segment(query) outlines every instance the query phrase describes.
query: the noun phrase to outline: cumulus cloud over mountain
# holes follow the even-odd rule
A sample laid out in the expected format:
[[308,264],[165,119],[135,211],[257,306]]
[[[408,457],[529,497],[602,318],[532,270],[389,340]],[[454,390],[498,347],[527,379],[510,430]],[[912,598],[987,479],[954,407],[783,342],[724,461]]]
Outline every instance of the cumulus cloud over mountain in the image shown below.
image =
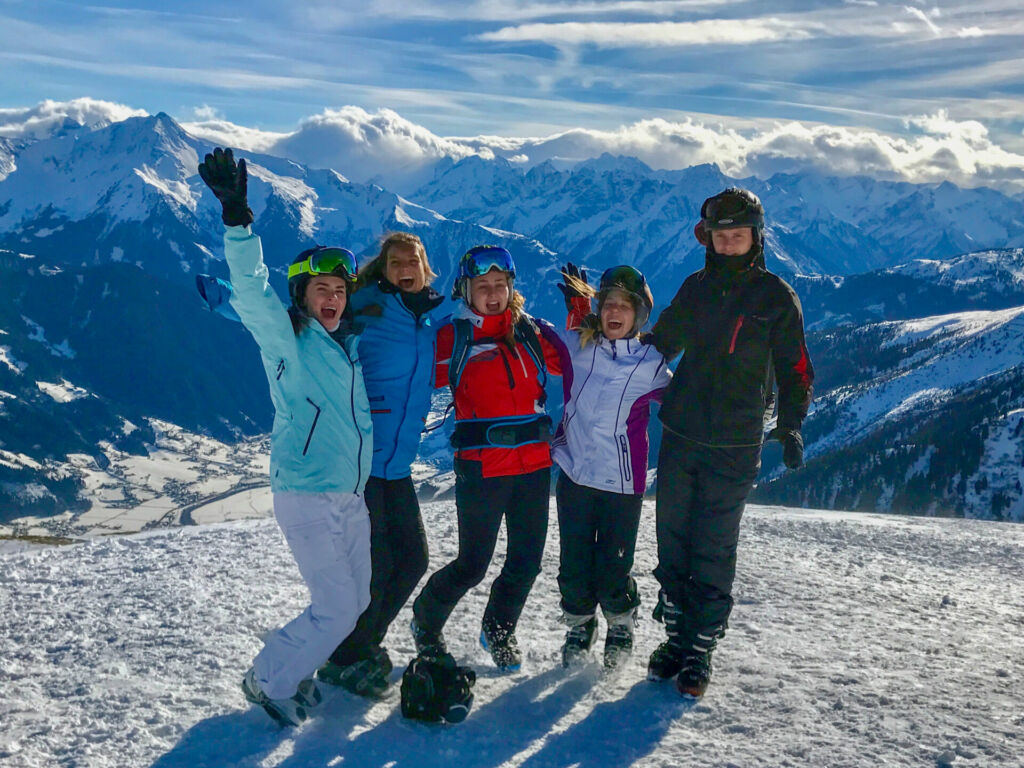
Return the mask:
[[[827,175],[858,175],[917,183],[950,181],[962,187],[991,186],[1010,192],[1024,191],[1024,157],[997,144],[980,121],[956,121],[943,112],[908,118],[903,136],[861,128],[797,122],[731,124],[695,118],[675,122],[659,118],[638,121],[612,130],[576,128],[543,137],[442,137],[387,108],[371,112],[355,106],[347,106],[304,118],[293,131],[272,132],[235,124],[220,118],[182,123],[194,135],[218,144],[285,157],[313,167],[334,168],[356,182],[375,181],[405,194],[430,179],[437,164],[476,155],[486,158],[501,157],[530,167],[548,160],[581,161],[607,153],[635,157],[656,169],[677,169],[704,163],[716,163],[724,173],[738,178],[815,170]],[[31,108],[0,110],[0,136],[36,138],[59,129],[66,117],[92,127],[144,113],[126,106],[86,98],[62,103],[47,101]]]
[[32,107],[22,108],[0,108],[0,136],[15,139],[35,139],[48,137],[67,125],[69,121],[92,128],[98,128],[136,116],[145,116],[147,112],[119,104],[85,97],[63,102],[45,100]]

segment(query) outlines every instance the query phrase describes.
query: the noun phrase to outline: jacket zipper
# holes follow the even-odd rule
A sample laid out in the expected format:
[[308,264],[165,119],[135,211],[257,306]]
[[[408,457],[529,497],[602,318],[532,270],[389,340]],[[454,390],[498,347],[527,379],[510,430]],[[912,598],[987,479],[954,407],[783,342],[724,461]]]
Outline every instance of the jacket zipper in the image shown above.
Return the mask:
[[302,454],[304,456],[306,455],[322,409],[314,403],[311,399],[307,397],[306,400],[317,410],[315,415],[303,449]]
[[626,482],[631,482],[631,475],[629,457],[629,452],[628,441],[625,435],[619,435],[620,449],[622,455],[623,471],[623,475]]
[[350,407],[354,426],[359,437],[359,444],[357,456],[357,482],[353,492],[357,494],[361,480],[361,462],[362,456],[363,436],[359,428],[356,413],[354,398],[354,393],[356,377],[354,365],[351,356],[348,351],[343,345],[340,345],[350,364],[351,375],[350,390]]
[[731,339],[729,350],[729,354],[733,354],[734,352],[738,334],[744,322],[744,315],[740,314],[737,319]]
[[412,379],[414,378],[420,362],[420,354],[418,337],[421,326],[422,315],[418,316],[405,305],[400,296],[396,294],[393,298],[403,310],[414,318],[414,331],[413,336],[416,355],[413,368],[413,375],[408,379],[406,397],[404,401],[405,405],[392,448],[391,454],[384,466],[384,474],[386,478],[389,466],[398,450],[399,436],[402,432],[409,410],[409,402],[412,392]]

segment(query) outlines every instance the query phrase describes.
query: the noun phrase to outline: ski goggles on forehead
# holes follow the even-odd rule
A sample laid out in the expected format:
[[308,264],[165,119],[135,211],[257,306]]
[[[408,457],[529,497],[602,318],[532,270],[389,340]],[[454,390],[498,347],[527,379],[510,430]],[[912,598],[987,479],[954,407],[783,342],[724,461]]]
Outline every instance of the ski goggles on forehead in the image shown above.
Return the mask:
[[711,198],[707,203],[702,217],[707,229],[719,229],[757,226],[761,218],[760,210],[743,196],[733,195]]
[[504,248],[496,246],[477,246],[466,252],[462,259],[461,267],[462,277],[476,277],[484,275],[495,268],[515,276],[515,266],[510,252]]
[[288,278],[291,279],[303,274],[318,275],[326,275],[342,273],[341,276],[347,279],[354,279],[357,274],[357,266],[356,259],[353,253],[347,249],[334,247],[323,247],[313,251],[307,258],[290,266],[288,270]]
[[647,285],[644,275],[637,269],[628,265],[620,265],[608,269],[602,274],[599,284],[599,290],[605,290],[616,287],[620,287],[633,294],[643,295]]

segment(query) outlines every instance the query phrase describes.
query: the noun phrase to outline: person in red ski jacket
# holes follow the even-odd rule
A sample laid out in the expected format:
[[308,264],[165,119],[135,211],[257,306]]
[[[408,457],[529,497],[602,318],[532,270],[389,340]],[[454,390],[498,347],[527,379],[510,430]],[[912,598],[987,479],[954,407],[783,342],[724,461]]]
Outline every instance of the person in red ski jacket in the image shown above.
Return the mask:
[[505,519],[508,540],[505,564],[492,586],[482,621],[481,642],[501,670],[517,670],[522,661],[515,634],[517,622],[540,567],[547,532],[551,458],[550,449],[551,421],[544,411],[544,385],[548,375],[561,375],[564,348],[549,324],[535,320],[523,311],[524,297],[514,289],[515,265],[508,250],[493,246],[476,246],[461,257],[452,297],[461,300],[451,323],[438,331],[435,386],[449,386],[453,392],[456,420],[453,436],[456,499],[459,533],[459,556],[432,575],[415,601],[411,628],[421,657],[445,652],[442,630],[451,611],[467,591],[482,581],[492,558],[501,524]]

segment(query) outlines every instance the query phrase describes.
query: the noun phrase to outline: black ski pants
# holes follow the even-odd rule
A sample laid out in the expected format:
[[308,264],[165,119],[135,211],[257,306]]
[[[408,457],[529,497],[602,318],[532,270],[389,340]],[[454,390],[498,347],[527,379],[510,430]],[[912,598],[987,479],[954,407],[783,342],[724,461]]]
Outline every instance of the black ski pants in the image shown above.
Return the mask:
[[428,547],[412,477],[390,480],[370,476],[366,484],[364,498],[369,511],[371,528],[371,564],[370,603],[360,617],[354,629],[330,656],[333,662],[343,667],[365,658],[371,658],[376,647],[381,644],[391,624],[428,568]]
[[699,633],[707,637],[718,637],[724,633],[733,603],[731,593],[735,575],[739,530],[746,499],[754,484],[760,465],[760,446],[729,448],[708,447],[686,439],[665,428],[659,454],[656,517],[658,564],[654,573],[666,595],[681,611],[681,640],[688,646]]
[[642,505],[642,495],[613,493],[579,485],[560,472],[556,484],[560,547],[560,563],[558,581],[561,594],[561,608],[565,613],[578,616],[593,615],[599,604],[607,617],[624,614],[640,604],[636,581],[631,575]]
[[550,489],[550,467],[526,474],[488,478],[483,478],[480,462],[455,459],[459,552],[457,558],[432,575],[414,602],[414,614],[418,625],[429,632],[440,632],[459,599],[484,579],[495,549],[502,520],[505,520],[507,539],[506,558],[500,573],[493,583],[483,620],[485,626],[514,630],[528,595],[540,570],[547,530]]

